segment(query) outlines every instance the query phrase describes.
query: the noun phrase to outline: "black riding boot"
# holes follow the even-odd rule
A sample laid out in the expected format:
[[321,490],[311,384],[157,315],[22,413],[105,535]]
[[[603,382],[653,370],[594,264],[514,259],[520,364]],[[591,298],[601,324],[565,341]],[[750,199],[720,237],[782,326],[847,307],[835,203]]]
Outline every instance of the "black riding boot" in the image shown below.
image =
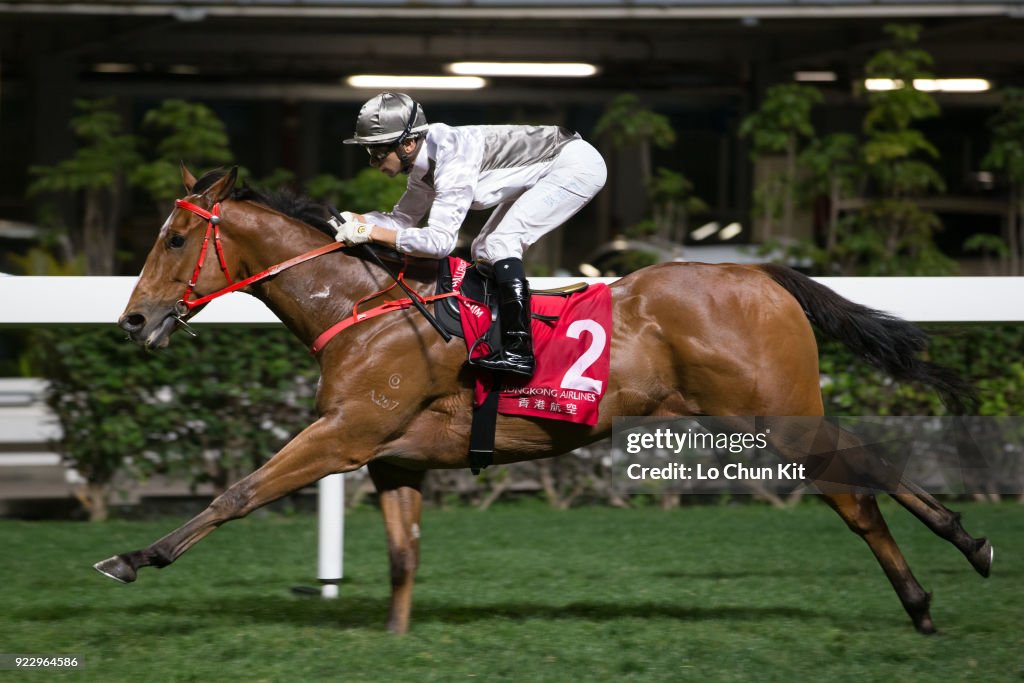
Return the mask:
[[522,261],[514,258],[508,258],[495,263],[493,269],[499,297],[499,318],[502,346],[501,350],[472,361],[472,365],[496,372],[510,373],[528,378],[533,375],[535,367],[531,331],[530,296]]

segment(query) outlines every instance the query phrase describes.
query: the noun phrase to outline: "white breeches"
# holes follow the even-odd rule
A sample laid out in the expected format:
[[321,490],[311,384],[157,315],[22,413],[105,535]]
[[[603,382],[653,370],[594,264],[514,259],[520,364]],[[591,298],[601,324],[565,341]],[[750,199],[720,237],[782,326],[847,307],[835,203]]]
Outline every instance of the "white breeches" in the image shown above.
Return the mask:
[[491,263],[507,258],[522,258],[524,251],[544,235],[563,224],[587,204],[605,184],[607,173],[605,162],[597,150],[586,141],[578,139],[567,143],[548,169],[534,185],[517,196],[495,207],[487,222],[472,243],[471,252],[473,259]]

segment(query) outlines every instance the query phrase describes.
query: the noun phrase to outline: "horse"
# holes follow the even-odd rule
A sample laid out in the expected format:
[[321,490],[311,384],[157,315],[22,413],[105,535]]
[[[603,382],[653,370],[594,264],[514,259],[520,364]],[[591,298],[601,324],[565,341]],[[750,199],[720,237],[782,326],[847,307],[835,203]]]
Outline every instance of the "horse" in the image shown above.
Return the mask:
[[[777,265],[681,263],[653,264],[610,284],[613,313],[609,377],[594,426],[498,415],[493,460],[501,464],[559,455],[610,435],[613,416],[823,416],[817,344],[812,325],[899,381],[920,382],[939,392],[954,412],[965,413],[976,399],[970,384],[949,370],[919,357],[929,337],[912,323],[850,301],[795,270]],[[366,467],[378,493],[386,529],[391,589],[387,628],[398,634],[409,630],[414,580],[420,562],[422,485],[427,469],[469,467],[468,451],[474,379],[462,345],[445,342],[415,309],[397,306],[395,311],[349,327],[316,352],[322,375],[316,399],[317,419],[259,468],[230,487],[190,521],[142,549],[115,555],[93,566],[105,576],[126,583],[136,580],[139,568],[168,566],[214,529],[331,474]],[[162,225],[119,323],[130,339],[150,349],[167,346],[171,335],[214,296],[240,289],[262,301],[307,346],[335,322],[351,316],[358,301],[377,293],[378,300],[394,302],[402,293],[386,289],[392,275],[378,260],[334,242],[325,207],[299,195],[274,195],[236,184],[236,171],[219,169],[196,179],[182,164],[182,179],[187,192]],[[870,548],[918,632],[935,633],[928,594],[915,578],[885,522],[872,490],[822,491],[821,497]],[[981,576],[989,576],[993,553],[989,540],[968,535],[956,514],[921,488],[908,482],[889,494],[937,535],[957,548]],[[436,285],[437,261],[409,259],[404,275],[405,285],[424,297]],[[772,446],[789,458],[800,452],[798,442],[773,433]],[[387,387],[388,403],[373,401],[373,391]]]

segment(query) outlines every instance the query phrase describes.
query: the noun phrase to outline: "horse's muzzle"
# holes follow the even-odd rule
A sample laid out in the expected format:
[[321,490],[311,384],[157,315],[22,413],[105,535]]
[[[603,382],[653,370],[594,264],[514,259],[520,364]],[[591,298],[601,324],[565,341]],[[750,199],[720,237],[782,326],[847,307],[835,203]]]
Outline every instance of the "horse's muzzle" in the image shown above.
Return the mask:
[[118,323],[119,327],[129,334],[134,341],[145,326],[146,318],[142,314],[136,313],[129,313],[122,316]]
[[154,324],[143,314],[136,312],[131,312],[123,315],[120,319],[118,324],[128,335],[132,342],[145,345],[149,349],[165,347],[169,342],[169,338],[175,327],[175,317],[172,312],[157,320]]

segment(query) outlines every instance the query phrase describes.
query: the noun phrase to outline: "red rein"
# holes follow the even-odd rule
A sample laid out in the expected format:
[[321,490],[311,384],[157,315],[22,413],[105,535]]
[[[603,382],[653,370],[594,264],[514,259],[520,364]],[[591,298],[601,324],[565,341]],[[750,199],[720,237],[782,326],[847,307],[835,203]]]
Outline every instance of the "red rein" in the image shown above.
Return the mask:
[[[186,200],[177,199],[176,206],[194,213],[207,221],[207,227],[198,261],[182,298],[177,303],[178,313],[183,315],[215,299],[277,274],[291,267],[344,247],[343,243],[333,242],[285,261],[238,282],[232,280],[221,243],[219,227],[221,203],[217,203],[208,211]],[[336,323],[319,335],[312,345],[310,352],[315,355],[338,333],[355,324],[393,310],[401,310],[411,307],[412,299],[404,298],[390,301],[362,313],[358,311],[359,305],[389,291],[397,284],[363,298],[354,307],[352,315]],[[228,282],[228,286],[205,296],[190,300],[205,261],[211,235],[212,236],[220,267]],[[460,296],[453,292],[425,297],[412,293],[422,304],[451,296]],[[397,276],[402,281],[404,271]]]

